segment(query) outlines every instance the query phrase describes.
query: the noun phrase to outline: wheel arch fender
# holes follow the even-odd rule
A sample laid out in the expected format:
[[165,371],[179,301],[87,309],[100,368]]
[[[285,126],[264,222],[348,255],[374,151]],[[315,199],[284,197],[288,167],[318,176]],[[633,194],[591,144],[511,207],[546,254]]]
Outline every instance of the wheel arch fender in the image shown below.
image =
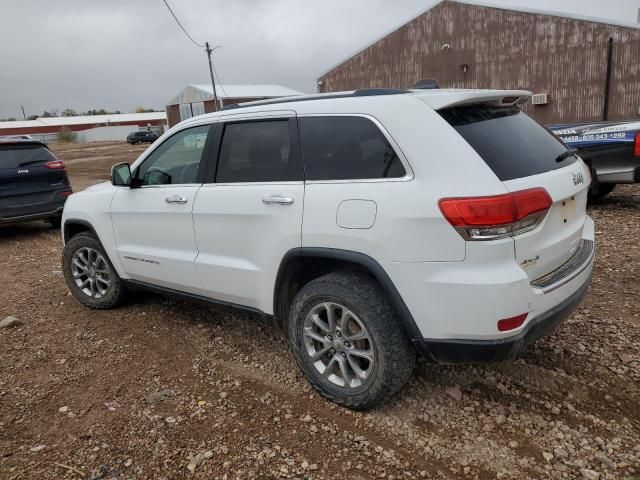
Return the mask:
[[378,283],[388,297],[400,320],[407,337],[412,341],[422,339],[422,335],[410,311],[392,280],[379,262],[364,253],[342,249],[315,247],[302,247],[290,250],[283,256],[276,276],[273,300],[273,310],[276,324],[286,332],[286,324],[288,320],[288,308],[292,299],[295,295],[306,282],[301,285],[292,285],[291,279],[295,278],[297,267],[312,261],[327,264],[327,270],[319,270],[324,274],[342,268],[355,267],[371,275]]

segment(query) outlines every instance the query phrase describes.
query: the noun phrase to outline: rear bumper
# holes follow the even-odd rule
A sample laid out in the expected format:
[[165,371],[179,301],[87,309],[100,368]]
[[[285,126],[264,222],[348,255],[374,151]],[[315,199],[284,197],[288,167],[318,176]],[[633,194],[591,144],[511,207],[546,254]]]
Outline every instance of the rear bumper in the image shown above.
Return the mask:
[[620,168],[618,169],[611,167],[596,170],[597,178],[600,183],[640,183],[640,166],[636,166],[634,167]]
[[492,340],[414,340],[414,345],[416,349],[422,356],[438,363],[452,364],[459,363],[478,363],[502,361],[519,355],[531,343],[550,332],[566,319],[577,307],[586,295],[591,279],[591,273],[588,278],[574,293],[559,304],[530,321],[520,333],[511,337]]
[[9,224],[50,218],[49,217],[61,216],[69,194],[71,193],[71,186],[65,182],[57,188],[52,190],[17,193],[13,195],[0,197],[0,224]]
[[24,222],[48,218],[62,215],[64,206],[58,206],[52,209],[49,209],[34,213],[21,214],[9,216],[1,217],[0,215],[0,225]]
[[[460,363],[498,361],[517,355],[530,343],[552,329],[569,315],[583,297],[590,282],[595,259],[594,223],[588,216],[583,227],[580,246],[571,258],[548,274],[538,278],[530,278],[524,268],[513,259],[513,244],[502,240],[480,245],[470,244],[467,248],[467,259],[463,262],[440,262],[405,264],[387,264],[391,278],[410,311],[416,326],[415,333],[408,332],[418,351],[431,360],[444,363]],[[497,324],[499,320],[515,317],[527,312],[525,323],[520,327],[507,331],[499,331]]]

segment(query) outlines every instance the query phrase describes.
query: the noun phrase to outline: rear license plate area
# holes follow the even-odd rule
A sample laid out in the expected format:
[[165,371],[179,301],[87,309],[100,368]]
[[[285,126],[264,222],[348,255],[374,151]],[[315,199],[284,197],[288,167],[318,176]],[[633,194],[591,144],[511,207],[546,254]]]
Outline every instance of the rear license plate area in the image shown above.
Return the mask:
[[563,224],[568,224],[572,222],[576,218],[577,212],[577,204],[575,196],[571,196],[559,202],[558,207],[558,214]]

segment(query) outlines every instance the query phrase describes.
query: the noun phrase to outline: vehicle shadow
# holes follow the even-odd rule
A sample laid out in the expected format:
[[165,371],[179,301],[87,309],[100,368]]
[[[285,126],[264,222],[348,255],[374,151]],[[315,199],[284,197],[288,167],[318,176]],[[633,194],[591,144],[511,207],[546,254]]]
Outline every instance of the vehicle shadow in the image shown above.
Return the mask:
[[44,234],[52,234],[59,235],[60,230],[52,227],[46,221],[32,221],[34,222],[18,223],[16,224],[0,225],[0,242],[7,240],[26,240],[34,238]]
[[634,210],[635,209],[640,209],[640,195],[637,189],[637,185],[619,185],[614,191],[613,193],[607,196],[598,202],[590,203],[589,205],[589,209],[603,209],[615,207]]

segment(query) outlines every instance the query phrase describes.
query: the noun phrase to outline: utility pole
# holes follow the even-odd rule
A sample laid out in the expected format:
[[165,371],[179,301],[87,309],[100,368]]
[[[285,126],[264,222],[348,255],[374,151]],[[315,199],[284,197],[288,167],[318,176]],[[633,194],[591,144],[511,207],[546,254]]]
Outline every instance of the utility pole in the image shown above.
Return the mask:
[[26,116],[24,108],[25,107],[21,105],[21,108],[23,115],[24,120],[26,120]]
[[214,100],[216,105],[216,110],[220,110],[222,107],[221,103],[218,98],[216,88],[215,80],[213,70],[211,54],[216,47],[213,49],[210,48],[209,42],[206,42],[205,45],[208,58],[211,81],[213,89]]

